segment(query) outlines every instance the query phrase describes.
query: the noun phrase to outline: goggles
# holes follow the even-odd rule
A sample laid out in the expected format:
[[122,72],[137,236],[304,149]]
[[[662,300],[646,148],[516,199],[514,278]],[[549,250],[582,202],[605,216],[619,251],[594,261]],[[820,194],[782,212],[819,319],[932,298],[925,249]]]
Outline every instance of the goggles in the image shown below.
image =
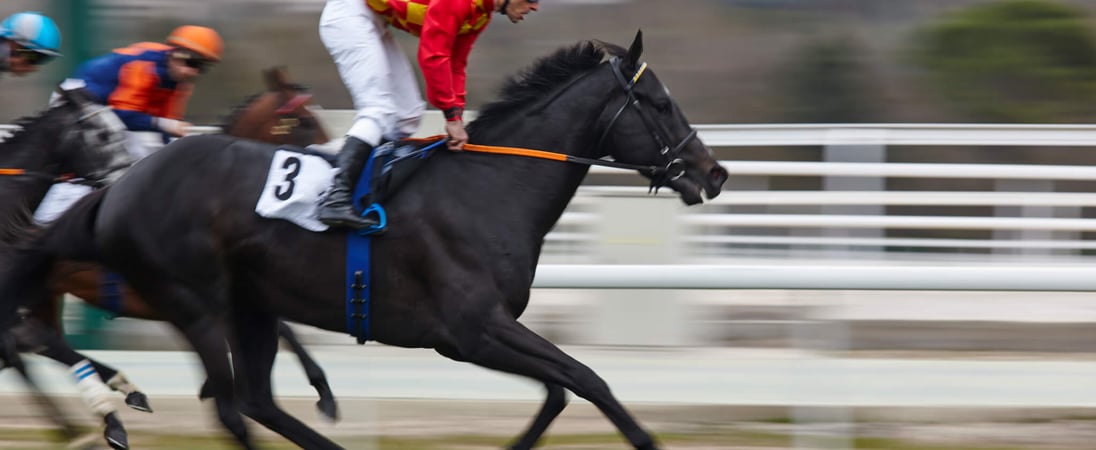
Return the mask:
[[175,58],[183,61],[186,66],[197,70],[201,73],[205,73],[213,63],[213,62],[200,56],[192,54],[188,52],[177,52],[172,55]]
[[31,65],[38,66],[45,64],[54,58],[54,56],[36,51],[32,49],[24,48],[15,49],[15,55]]

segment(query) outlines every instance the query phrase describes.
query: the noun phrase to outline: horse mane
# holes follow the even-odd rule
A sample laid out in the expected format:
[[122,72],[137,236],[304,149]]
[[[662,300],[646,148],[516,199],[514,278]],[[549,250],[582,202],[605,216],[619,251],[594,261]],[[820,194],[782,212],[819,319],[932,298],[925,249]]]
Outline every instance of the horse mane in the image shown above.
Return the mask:
[[508,79],[500,92],[499,99],[481,107],[476,119],[468,125],[471,127],[481,126],[502,121],[557,90],[578,76],[587,72],[600,64],[608,56],[624,56],[628,51],[620,46],[596,40],[583,40],[572,46],[561,48],[549,55],[539,59],[530,66]]
[[46,115],[51,110],[44,110],[33,116],[25,116],[15,120],[13,124],[19,127],[17,130],[13,131],[11,135],[0,141],[0,149],[2,149],[9,145],[18,144],[24,137],[28,135],[27,131],[34,125],[38,123],[40,119]]
[[261,92],[249,96],[232,108],[230,112],[222,121],[220,127],[223,130],[228,130],[241,118],[243,114],[254,101],[266,93],[265,92]]

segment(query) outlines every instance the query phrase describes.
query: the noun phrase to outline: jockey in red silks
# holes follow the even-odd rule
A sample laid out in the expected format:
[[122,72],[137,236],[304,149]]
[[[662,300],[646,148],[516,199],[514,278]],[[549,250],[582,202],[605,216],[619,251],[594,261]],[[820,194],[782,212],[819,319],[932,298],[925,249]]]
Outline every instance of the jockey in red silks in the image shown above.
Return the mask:
[[[111,107],[130,131],[145,131],[162,132],[165,143],[168,138],[183,136],[191,125],[182,119],[196,80],[213,64],[220,61],[223,51],[223,41],[217,32],[209,28],[191,25],[177,27],[163,43],[139,42],[85,62],[77,70],[73,78],[65,82],[84,86],[100,102]],[[138,150],[135,156],[144,157],[148,150]]]
[[355,210],[351,197],[356,178],[374,148],[383,142],[408,137],[416,131],[425,108],[417,87],[416,75],[390,31],[390,26],[419,37],[418,62],[424,77],[428,102],[445,114],[449,149],[458,152],[469,139],[462,120],[466,92],[465,85],[468,56],[478,36],[488,24],[493,12],[504,14],[515,24],[523,19],[525,14],[538,9],[538,0],[328,0],[321,16],[319,31],[322,40],[335,62],[344,83],[352,96],[357,116],[336,159],[340,170],[321,204],[317,219],[331,226],[345,226],[357,229],[369,228],[377,223],[373,217],[361,217]]

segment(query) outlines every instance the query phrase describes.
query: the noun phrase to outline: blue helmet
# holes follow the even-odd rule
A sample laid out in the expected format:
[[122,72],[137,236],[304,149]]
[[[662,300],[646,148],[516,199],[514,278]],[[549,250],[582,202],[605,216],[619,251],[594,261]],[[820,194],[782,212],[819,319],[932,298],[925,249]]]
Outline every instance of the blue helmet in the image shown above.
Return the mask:
[[42,53],[54,56],[60,56],[61,33],[52,19],[38,12],[20,12],[10,16],[0,24],[0,38],[11,40],[29,49]]

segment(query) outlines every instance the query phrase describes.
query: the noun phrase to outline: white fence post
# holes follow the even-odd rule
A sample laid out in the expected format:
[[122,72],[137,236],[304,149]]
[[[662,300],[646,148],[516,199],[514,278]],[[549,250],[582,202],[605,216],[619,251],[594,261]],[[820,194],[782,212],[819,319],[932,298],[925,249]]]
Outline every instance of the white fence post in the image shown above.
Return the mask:
[[[642,197],[608,196],[600,206],[602,219],[596,226],[599,263],[607,264],[673,264],[679,261],[683,235],[677,229],[677,218],[681,202],[675,197]],[[589,341],[596,345],[625,346],[678,346],[694,344],[694,338],[689,333],[689,311],[678,297],[679,293],[672,290],[623,289],[600,292],[595,306]]]

